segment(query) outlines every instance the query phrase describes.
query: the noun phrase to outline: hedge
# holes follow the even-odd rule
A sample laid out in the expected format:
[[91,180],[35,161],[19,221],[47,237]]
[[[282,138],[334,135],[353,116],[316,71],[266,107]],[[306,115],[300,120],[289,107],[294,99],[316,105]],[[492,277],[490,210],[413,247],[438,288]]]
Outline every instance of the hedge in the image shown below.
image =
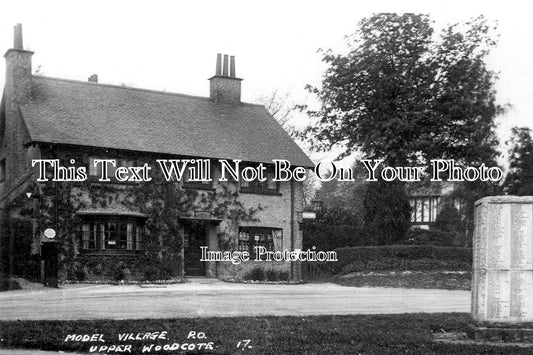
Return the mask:
[[357,226],[342,224],[332,225],[319,222],[307,222],[303,224],[303,249],[310,249],[314,247],[318,250],[332,250],[343,247],[365,245],[366,241],[361,230]]
[[460,232],[450,232],[434,229],[413,229],[408,232],[407,238],[402,244],[419,245],[451,246],[464,246],[463,243],[464,237],[462,237]]
[[472,248],[460,247],[446,247],[427,245],[393,245],[389,246],[376,246],[348,247],[336,249],[338,261],[334,263],[333,267],[336,273],[342,272],[385,270],[470,270],[472,263]]
[[[319,250],[333,250],[339,248],[376,245],[376,241],[373,237],[368,237],[368,232],[357,226],[344,224],[329,224],[316,221],[312,222],[307,222],[302,224],[303,230],[303,249],[310,249],[314,246]],[[406,239],[400,243],[407,245],[459,246],[465,246],[464,237],[456,232],[448,232],[432,229],[428,230],[424,229],[413,229],[408,232]]]
[[365,262],[355,261],[342,268],[341,273],[344,274],[355,272],[363,272],[391,270],[398,271],[467,271],[471,269],[471,265],[469,263],[453,260],[437,260],[425,258],[423,259],[412,259],[390,258],[384,258],[379,260],[373,260]]

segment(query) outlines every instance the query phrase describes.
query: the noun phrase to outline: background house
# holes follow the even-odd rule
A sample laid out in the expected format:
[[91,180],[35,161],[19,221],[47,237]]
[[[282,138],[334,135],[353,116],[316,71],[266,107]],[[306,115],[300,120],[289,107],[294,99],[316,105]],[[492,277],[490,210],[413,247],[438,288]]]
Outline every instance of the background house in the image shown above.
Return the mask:
[[424,185],[420,184],[412,184],[408,189],[409,200],[411,208],[411,223],[412,227],[424,229],[429,229],[435,222],[445,203],[449,203],[453,205],[459,214],[463,215],[465,204],[464,200],[458,197],[453,196],[454,191],[459,187],[458,183],[445,181],[439,182],[432,182]]
[[[302,235],[297,222],[303,208],[302,182],[274,182],[270,172],[266,182],[217,182],[220,172],[216,167],[212,172],[213,182],[195,183],[186,181],[167,183],[156,173],[157,159],[206,159],[216,163],[218,159],[239,159],[245,167],[264,163],[271,169],[272,159],[286,159],[294,166],[312,167],[312,163],[263,106],[240,102],[242,79],[236,77],[235,58],[218,54],[215,75],[210,78],[210,97],[199,97],[110,85],[100,84],[95,74],[85,82],[32,75],[31,59],[33,52],[23,49],[21,25],[15,27],[14,47],[6,52],[6,84],[0,110],[0,184],[1,232],[3,247],[2,264],[5,272],[45,278],[47,271],[40,267],[49,250],[59,250],[59,278],[84,280],[105,279],[162,279],[196,275],[240,280],[255,267],[271,270],[281,276],[297,281],[300,277],[299,264],[288,262],[252,262],[236,265],[229,262],[200,262],[200,246],[222,251],[251,250],[260,244],[270,250],[301,249]],[[146,183],[98,182],[99,170],[94,167],[94,160],[103,158],[116,160],[118,166],[140,166],[146,163],[153,168],[154,181]],[[87,167],[88,180],[80,182],[37,182],[37,171],[30,166],[33,159],[57,159],[66,168]],[[53,244],[43,235],[46,229],[56,230]],[[47,174],[54,174],[50,165]]]

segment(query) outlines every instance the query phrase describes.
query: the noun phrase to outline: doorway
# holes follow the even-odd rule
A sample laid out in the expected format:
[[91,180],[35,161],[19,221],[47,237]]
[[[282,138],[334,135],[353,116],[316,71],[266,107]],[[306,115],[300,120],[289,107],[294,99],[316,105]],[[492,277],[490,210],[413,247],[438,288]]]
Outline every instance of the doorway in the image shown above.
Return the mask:
[[207,226],[203,223],[198,221],[190,220],[184,226],[184,267],[186,276],[206,276],[206,262],[201,260],[201,246],[208,246],[207,239]]
[[59,243],[55,241],[46,241],[41,244],[41,258],[43,265],[42,276],[43,280],[42,281],[45,286],[58,288],[59,257]]

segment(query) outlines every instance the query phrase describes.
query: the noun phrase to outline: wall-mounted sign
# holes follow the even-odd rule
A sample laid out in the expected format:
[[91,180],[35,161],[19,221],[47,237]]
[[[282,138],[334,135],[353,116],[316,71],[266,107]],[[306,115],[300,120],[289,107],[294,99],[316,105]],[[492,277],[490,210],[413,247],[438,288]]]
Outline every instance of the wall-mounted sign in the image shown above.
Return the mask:
[[56,231],[55,230],[51,228],[47,228],[44,232],[44,236],[49,239],[54,239],[56,235]]
[[314,212],[308,211],[304,211],[302,214],[302,218],[305,219],[316,219],[316,213]]
[[211,212],[207,211],[195,211],[195,216],[196,218],[205,219],[210,219],[211,217]]

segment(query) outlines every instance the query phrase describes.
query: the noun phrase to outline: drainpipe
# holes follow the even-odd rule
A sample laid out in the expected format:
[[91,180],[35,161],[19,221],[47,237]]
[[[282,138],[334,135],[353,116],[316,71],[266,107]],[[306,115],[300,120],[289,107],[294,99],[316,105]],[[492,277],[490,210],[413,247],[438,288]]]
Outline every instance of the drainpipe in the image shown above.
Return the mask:
[[[58,188],[57,181],[54,181],[54,228],[56,232],[57,234],[58,232]],[[58,159],[59,161],[59,158],[54,146],[52,144],[50,147],[51,156],[52,155],[54,159]]]
[[[295,213],[294,212],[294,201],[295,197],[294,184],[294,179],[290,179],[290,218],[291,240],[290,238],[291,242],[290,248],[291,252],[294,251],[294,218]],[[290,263],[290,269],[291,279],[293,280],[295,279],[294,274],[294,263],[292,260]]]
[[184,228],[181,224],[181,222],[180,221],[180,225],[181,245],[180,255],[181,259],[181,273],[180,271],[181,280],[184,281],[186,280],[185,276],[184,265],[184,242],[185,240],[184,235],[185,233]]

